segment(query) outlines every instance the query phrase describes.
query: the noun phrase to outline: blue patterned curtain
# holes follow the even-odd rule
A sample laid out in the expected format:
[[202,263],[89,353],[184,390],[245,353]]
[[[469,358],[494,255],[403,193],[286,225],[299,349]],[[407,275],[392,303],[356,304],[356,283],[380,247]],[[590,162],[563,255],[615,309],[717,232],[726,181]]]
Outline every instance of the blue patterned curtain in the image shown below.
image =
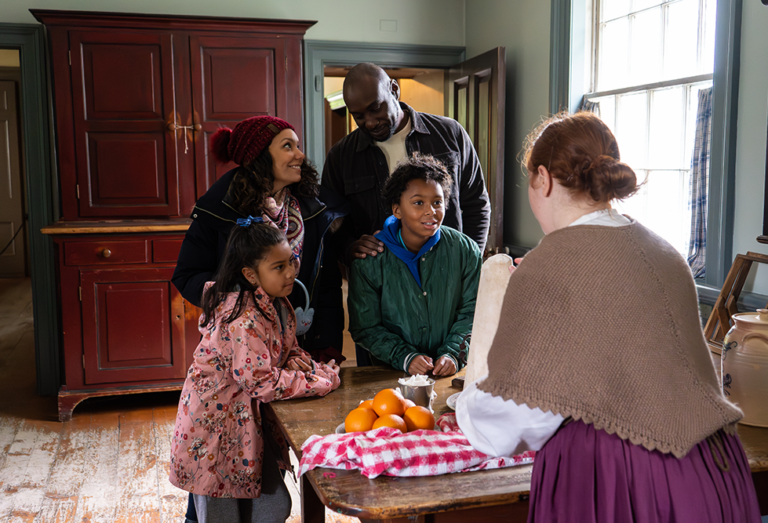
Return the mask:
[[705,275],[707,207],[707,197],[710,165],[712,106],[712,88],[699,90],[695,140],[689,188],[689,209],[691,213],[691,230],[687,261],[695,278],[703,277]]
[[599,117],[601,116],[600,111],[600,102],[594,102],[589,100],[585,97],[583,97],[581,105],[579,108],[580,111],[585,111],[590,112],[595,114]]

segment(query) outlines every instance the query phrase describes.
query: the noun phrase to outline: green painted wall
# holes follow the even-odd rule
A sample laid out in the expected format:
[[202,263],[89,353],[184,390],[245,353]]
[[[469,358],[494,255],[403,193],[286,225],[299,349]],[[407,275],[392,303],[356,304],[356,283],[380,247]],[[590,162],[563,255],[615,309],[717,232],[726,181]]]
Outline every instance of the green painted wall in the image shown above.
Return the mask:
[[505,172],[505,223],[504,240],[506,244],[530,247],[536,246],[543,234],[530,209],[527,197],[527,179],[523,176],[518,159],[524,138],[535,124],[548,113],[550,32],[550,2],[546,0],[467,0],[466,17],[466,56],[470,58],[497,46],[505,46],[507,61]]
[[[123,0],[3,0],[0,4],[0,21],[7,23],[36,23],[29,12],[30,8],[186,15],[316,20],[317,24],[308,31],[306,39],[325,40],[464,46],[464,0],[389,0],[384,2],[367,0]],[[391,21],[396,21],[396,31],[392,31]],[[382,31],[382,19],[386,21]]]
[[[733,254],[742,254],[749,251],[768,254],[768,245],[757,243],[756,237],[762,234],[764,188],[766,168],[766,148],[768,121],[768,66],[764,52],[768,47],[768,6],[763,6],[759,0],[743,0],[738,119]],[[757,273],[754,271],[745,289],[768,295],[768,267],[760,263]]]

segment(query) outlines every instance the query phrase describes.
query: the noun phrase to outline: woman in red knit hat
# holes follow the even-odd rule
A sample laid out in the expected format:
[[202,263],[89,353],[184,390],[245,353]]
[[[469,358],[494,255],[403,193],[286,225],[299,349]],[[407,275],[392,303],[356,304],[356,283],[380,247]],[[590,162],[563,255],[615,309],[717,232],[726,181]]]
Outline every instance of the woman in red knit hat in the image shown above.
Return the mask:
[[[339,250],[334,233],[350,210],[348,204],[336,194],[318,184],[318,174],[302,152],[293,126],[284,120],[271,116],[257,116],[239,122],[234,129],[222,128],[215,133],[210,142],[210,153],[222,164],[232,162],[238,165],[220,177],[197,202],[191,215],[192,221],[182,245],[172,281],[184,298],[200,307],[204,286],[212,277],[223,258],[228,235],[239,219],[257,217],[283,232],[287,239],[298,268],[297,282],[289,299],[297,314],[299,345],[317,361],[342,361],[344,319],[341,289],[341,277],[337,262]],[[191,505],[186,518],[195,522],[194,510]]]

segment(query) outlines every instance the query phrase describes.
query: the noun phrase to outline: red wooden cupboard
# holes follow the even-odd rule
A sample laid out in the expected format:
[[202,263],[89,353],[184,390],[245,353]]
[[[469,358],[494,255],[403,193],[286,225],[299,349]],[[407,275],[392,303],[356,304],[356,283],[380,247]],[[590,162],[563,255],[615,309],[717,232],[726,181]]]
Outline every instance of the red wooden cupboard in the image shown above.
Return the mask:
[[57,151],[61,220],[42,231],[53,236],[57,258],[63,363],[59,408],[60,420],[68,419],[75,405],[86,397],[180,388],[199,336],[196,326],[199,311],[181,297],[169,281],[193,204],[230,166],[217,166],[206,150],[210,135],[221,126],[232,126],[242,119],[265,113],[290,120],[303,140],[303,115],[301,39],[313,22],[296,21],[159,16],[62,11],[31,10],[48,30]]

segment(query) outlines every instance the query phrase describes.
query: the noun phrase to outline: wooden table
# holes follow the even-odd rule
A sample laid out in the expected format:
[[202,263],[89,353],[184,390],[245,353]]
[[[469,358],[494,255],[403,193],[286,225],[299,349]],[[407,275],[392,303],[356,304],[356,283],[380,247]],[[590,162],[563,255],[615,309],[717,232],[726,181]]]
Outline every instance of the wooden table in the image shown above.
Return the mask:
[[[336,477],[323,477],[331,469],[316,469],[301,477],[302,519],[304,523],[324,523],[324,505],[339,513],[357,517],[364,521],[443,523],[474,521],[524,522],[527,518],[532,464],[511,468],[427,477],[409,478],[379,477],[370,481],[358,471],[332,470]],[[311,435],[333,433],[349,411],[363,400],[372,398],[380,389],[397,386],[397,379],[404,376],[403,372],[381,367],[341,368],[341,387],[324,398],[308,398],[268,404],[274,411],[289,444],[300,458],[302,443]],[[739,426],[739,433],[748,456],[761,503],[761,513],[768,514],[768,429]],[[438,380],[435,387],[438,396],[433,405],[436,418],[450,410],[446,405],[447,398],[460,390],[451,386],[452,377]]]

